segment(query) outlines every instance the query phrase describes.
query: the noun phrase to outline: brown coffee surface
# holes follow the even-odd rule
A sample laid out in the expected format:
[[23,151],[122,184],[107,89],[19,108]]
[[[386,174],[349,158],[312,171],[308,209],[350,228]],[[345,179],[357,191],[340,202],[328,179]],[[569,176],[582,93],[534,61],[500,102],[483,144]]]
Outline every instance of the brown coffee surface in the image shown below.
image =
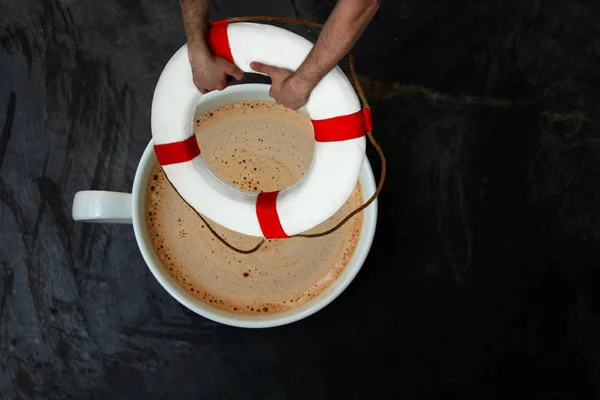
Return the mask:
[[[321,293],[341,274],[352,256],[357,243],[362,222],[362,214],[358,215],[337,231],[325,237],[316,239],[294,238],[268,241],[256,254],[244,255],[234,252],[215,239],[193,209],[181,198],[169,182],[160,166],[155,165],[147,191],[146,212],[148,225],[154,248],[163,265],[178,283],[196,297],[215,307],[236,313],[249,314],[277,313],[303,304]],[[195,119],[194,128],[205,161],[218,177],[242,189],[259,192],[283,189],[298,181],[310,164],[314,147],[310,118],[304,113],[290,110],[271,102],[254,101],[233,103],[215,108]],[[357,186],[347,202],[335,215],[309,232],[320,232],[332,227],[362,203],[361,187]],[[261,239],[236,233],[209,221],[214,229],[235,246],[246,249],[254,247]]]

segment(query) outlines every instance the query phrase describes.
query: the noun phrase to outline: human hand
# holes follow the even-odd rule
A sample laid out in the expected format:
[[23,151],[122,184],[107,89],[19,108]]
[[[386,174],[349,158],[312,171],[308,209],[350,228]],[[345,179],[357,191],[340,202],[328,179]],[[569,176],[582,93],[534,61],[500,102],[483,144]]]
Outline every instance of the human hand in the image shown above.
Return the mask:
[[243,71],[234,64],[223,58],[210,54],[206,55],[194,54],[190,49],[189,57],[193,75],[193,82],[200,92],[204,94],[213,90],[223,90],[227,85],[227,79],[229,75],[240,81],[243,77]]
[[251,62],[250,67],[254,70],[266,74],[271,78],[272,82],[269,95],[275,99],[277,103],[292,109],[297,110],[306,104],[314,85],[297,77],[292,71],[282,68],[267,65],[257,62]]

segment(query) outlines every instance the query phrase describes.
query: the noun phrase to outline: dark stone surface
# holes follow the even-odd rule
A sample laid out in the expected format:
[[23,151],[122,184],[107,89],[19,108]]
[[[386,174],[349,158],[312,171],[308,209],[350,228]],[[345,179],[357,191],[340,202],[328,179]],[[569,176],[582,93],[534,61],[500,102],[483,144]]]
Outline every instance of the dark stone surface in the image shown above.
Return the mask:
[[[597,368],[600,363],[600,129],[599,125],[600,3],[596,1],[470,1],[418,0],[386,1],[357,47],[358,68],[374,111],[375,133],[389,156],[389,180],[380,201],[381,212],[375,244],[361,274],[338,300],[312,317],[289,326],[265,330],[243,330],[215,324],[184,309],[161,288],[148,271],[138,251],[130,226],[73,224],[69,213],[74,192],[88,188],[129,191],[137,162],[150,137],[150,107],[154,86],[167,59],[185,41],[176,0],[117,0],[95,1],[41,0],[0,0],[0,399],[126,398],[205,399],[387,398],[388,390],[405,398],[509,398],[520,392],[528,398],[594,398],[600,394]],[[264,13],[323,21],[334,3],[314,0],[247,2],[216,1],[213,18]]]

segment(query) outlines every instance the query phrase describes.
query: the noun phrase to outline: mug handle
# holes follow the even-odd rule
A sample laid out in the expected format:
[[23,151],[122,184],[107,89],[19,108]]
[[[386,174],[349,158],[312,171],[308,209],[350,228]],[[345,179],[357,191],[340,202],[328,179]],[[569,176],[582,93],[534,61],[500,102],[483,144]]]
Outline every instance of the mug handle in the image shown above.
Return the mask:
[[132,224],[132,195],[127,193],[104,191],[89,190],[87,191],[80,191],[75,194],[73,202],[72,212],[72,216],[75,221],[97,223],[107,223]]

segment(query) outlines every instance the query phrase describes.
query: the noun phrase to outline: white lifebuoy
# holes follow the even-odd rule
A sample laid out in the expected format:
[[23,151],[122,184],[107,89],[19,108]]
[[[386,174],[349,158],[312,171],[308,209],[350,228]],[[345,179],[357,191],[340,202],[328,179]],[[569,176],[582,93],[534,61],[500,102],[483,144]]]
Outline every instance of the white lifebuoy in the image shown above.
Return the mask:
[[[186,202],[197,211],[224,227],[244,234],[269,238],[284,238],[311,229],[333,215],[346,201],[356,185],[365,155],[365,133],[370,130],[370,109],[363,110],[352,86],[339,67],[329,72],[314,89],[305,107],[313,123],[316,143],[312,162],[304,177],[295,186],[276,192],[258,194],[239,190],[217,178],[203,161],[192,127],[195,109],[201,95],[194,85],[186,44],[173,55],[164,68],[155,90],[152,107],[152,134],[158,160],[168,178]],[[311,49],[313,44],[302,37],[284,29],[264,24],[218,21],[210,26],[209,42],[213,54],[229,59],[245,72],[254,72],[250,67],[250,62],[255,61],[296,71]]]

